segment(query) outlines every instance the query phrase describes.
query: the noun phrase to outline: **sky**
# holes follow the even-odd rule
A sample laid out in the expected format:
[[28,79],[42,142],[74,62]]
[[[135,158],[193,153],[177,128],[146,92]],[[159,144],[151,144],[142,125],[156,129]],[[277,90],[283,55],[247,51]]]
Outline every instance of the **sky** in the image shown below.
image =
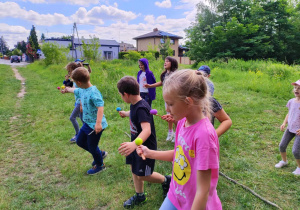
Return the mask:
[[[121,42],[129,43],[135,46],[136,42],[133,38],[153,31],[154,28],[183,37],[180,41],[180,44],[184,44],[186,35],[184,29],[188,28],[194,22],[197,11],[196,6],[200,0],[97,0],[20,0],[10,1],[0,0],[0,37],[2,36],[11,50],[18,41],[27,41],[31,29],[34,24],[34,26],[39,40],[43,32],[46,38],[59,37],[70,35],[75,31],[75,36],[77,39],[77,31],[79,38],[89,39],[91,35],[101,39],[114,40]],[[73,30],[74,23],[76,23],[77,30]]]

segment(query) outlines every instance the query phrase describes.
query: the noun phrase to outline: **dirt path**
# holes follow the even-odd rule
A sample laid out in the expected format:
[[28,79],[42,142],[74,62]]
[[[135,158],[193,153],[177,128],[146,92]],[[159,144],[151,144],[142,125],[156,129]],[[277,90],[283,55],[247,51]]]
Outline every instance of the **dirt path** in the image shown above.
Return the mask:
[[21,89],[17,96],[19,98],[23,98],[26,93],[25,88],[25,78],[24,78],[19,74],[18,70],[14,67],[12,67],[13,72],[14,70],[15,76],[16,79],[21,81],[22,88]]

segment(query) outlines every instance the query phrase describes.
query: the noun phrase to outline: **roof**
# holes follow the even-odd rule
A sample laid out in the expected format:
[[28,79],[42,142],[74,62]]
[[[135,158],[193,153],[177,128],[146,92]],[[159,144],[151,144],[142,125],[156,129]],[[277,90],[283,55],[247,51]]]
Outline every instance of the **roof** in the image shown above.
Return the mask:
[[189,48],[181,45],[179,45],[179,49],[185,50],[189,50]]
[[[113,40],[109,40],[99,39],[100,45],[103,46],[119,46],[119,43],[117,41]],[[75,38],[74,40],[74,44],[77,45],[80,43],[81,44],[82,44],[82,40],[84,40],[86,44],[91,44],[91,39],[79,39],[79,41],[78,43],[78,39]]]
[[178,39],[180,39],[184,38],[173,34],[158,30],[152,32],[136,37],[132,38],[136,40],[139,39],[154,37],[166,37]]

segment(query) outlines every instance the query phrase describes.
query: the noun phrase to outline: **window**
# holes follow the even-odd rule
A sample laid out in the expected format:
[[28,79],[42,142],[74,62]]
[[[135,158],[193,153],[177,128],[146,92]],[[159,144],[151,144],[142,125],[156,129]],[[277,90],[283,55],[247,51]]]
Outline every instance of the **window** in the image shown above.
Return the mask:
[[164,44],[165,43],[165,39],[161,38],[160,41],[161,44]]
[[175,50],[173,50],[173,56],[175,56]]
[[171,45],[174,45],[175,44],[175,40],[173,39],[171,39],[170,42]]
[[113,53],[112,51],[104,51],[104,58],[107,60],[112,60],[113,59],[113,55],[112,57]]

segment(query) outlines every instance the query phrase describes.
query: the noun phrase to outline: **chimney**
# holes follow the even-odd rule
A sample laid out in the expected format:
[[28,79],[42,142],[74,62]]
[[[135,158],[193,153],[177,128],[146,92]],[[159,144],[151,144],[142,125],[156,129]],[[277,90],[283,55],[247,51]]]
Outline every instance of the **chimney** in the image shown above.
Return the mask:
[[153,31],[154,32],[158,31],[158,28],[154,28]]

